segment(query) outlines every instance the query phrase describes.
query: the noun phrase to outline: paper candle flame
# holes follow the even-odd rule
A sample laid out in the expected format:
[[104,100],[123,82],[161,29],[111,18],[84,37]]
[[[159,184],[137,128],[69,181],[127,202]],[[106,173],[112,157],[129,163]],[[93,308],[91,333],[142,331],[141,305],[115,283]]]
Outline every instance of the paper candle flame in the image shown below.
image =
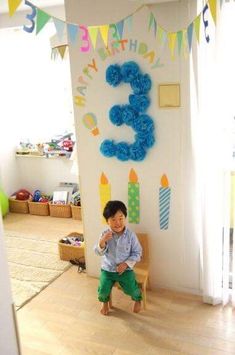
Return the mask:
[[164,187],[169,187],[169,183],[166,175],[164,175],[166,174],[162,175],[161,180],[161,186]]
[[97,135],[99,134],[99,130],[97,126],[97,120],[96,116],[92,113],[86,113],[83,117],[83,122],[86,128],[87,128],[91,131],[93,135]]
[[138,182],[138,178],[136,173],[134,169],[131,169],[129,175],[129,181],[132,183],[137,183]]
[[100,180],[100,183],[103,185],[108,184],[108,180],[105,174],[102,172]]

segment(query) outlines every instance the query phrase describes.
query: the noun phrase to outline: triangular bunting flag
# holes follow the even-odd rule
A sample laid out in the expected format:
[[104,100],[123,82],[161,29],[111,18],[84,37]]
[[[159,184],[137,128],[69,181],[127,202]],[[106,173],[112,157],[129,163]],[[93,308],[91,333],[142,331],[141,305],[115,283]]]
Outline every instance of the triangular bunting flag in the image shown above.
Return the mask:
[[163,29],[162,36],[162,46],[167,42],[167,38],[168,36],[167,32]]
[[157,29],[157,25],[156,20],[153,14],[151,13],[150,17],[148,30],[149,30],[153,27],[155,37],[156,37]]
[[149,18],[148,31],[150,31],[150,29],[151,29],[154,17],[152,12],[151,11]]
[[207,32],[208,28],[209,21],[207,19],[207,15],[205,18],[205,15],[208,9],[209,9],[208,4],[207,2],[203,9],[202,14],[203,14],[202,17],[203,15],[202,19],[203,17],[204,31],[205,38],[207,42],[208,44],[210,40],[210,37]]
[[110,24],[109,27],[109,29],[111,33],[112,39],[115,41],[119,41],[120,39],[119,33],[117,27],[117,25],[115,24]]
[[193,28],[193,22],[188,26],[187,31],[188,44],[189,52],[191,51],[192,45]]
[[57,48],[52,48],[51,55],[51,59],[55,60],[57,58],[58,54]]
[[159,26],[157,26],[157,37],[161,45],[161,47],[163,47],[167,41],[168,34],[167,33],[164,29]]
[[31,9],[31,13],[26,15],[26,19],[30,20],[29,21],[29,25],[24,25],[22,29],[28,33],[32,33],[33,32],[35,27],[35,23],[34,19],[37,13],[36,7],[27,0],[25,0],[25,5],[29,6]]
[[149,32],[152,27],[154,28],[154,35],[156,36],[157,29],[156,22],[155,18],[152,12],[151,11],[150,16],[148,28],[148,30]]
[[171,54],[171,58],[173,59],[174,57],[174,53],[176,40],[176,36],[177,36],[176,32],[169,32],[168,35],[168,43]]
[[117,23],[116,24],[117,29],[119,34],[120,39],[122,39],[123,33],[124,24],[124,20],[121,21]]
[[163,34],[163,30],[159,25],[157,28],[157,36],[160,42],[161,44],[162,42]]
[[61,39],[63,36],[63,34],[65,26],[65,22],[59,19],[55,18],[53,18],[53,20],[56,30],[58,38]]
[[188,56],[188,42],[187,35],[187,31],[188,30],[184,29],[181,31],[183,32],[182,39],[182,47],[183,53],[185,60]]
[[98,26],[88,26],[88,31],[92,44],[92,45],[94,49],[96,48],[96,44],[98,32]]
[[68,35],[70,43],[74,44],[76,41],[78,33],[78,25],[72,24],[67,24],[67,27]]
[[199,44],[200,36],[200,28],[201,18],[201,14],[199,14],[194,20],[194,28],[196,36],[198,42]]
[[182,31],[178,31],[177,33],[177,37],[178,49],[178,54],[180,54],[182,45],[182,39],[183,35]]
[[36,34],[38,34],[41,30],[44,27],[51,17],[50,15],[41,10],[37,8],[37,12],[36,27]]
[[128,26],[128,30],[131,31],[132,29],[132,15],[129,16],[124,20],[125,26]]
[[211,13],[213,19],[215,24],[216,24],[216,12],[217,4],[217,0],[209,0],[208,3],[209,1],[209,5]]
[[64,57],[67,46],[68,45],[63,45],[58,47],[57,48],[59,53],[61,57],[62,60]]
[[99,26],[100,31],[101,35],[101,36],[106,47],[107,47],[108,41],[108,37],[109,25],[101,25],[103,26]]
[[8,4],[9,14],[11,17],[15,12],[17,8],[18,8],[22,1],[23,0],[8,0]]

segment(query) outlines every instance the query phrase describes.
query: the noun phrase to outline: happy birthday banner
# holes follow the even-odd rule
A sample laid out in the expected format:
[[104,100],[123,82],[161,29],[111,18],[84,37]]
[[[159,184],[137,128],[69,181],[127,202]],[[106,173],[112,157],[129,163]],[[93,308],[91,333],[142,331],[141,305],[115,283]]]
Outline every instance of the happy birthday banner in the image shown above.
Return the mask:
[[[85,53],[90,52],[92,46],[95,51],[98,36],[100,36],[104,42],[105,48],[108,45],[109,37],[113,40],[117,41],[122,39],[124,28],[128,27],[130,30],[132,25],[132,17],[146,5],[143,5],[138,8],[131,14],[114,24],[105,24],[97,26],[89,25],[88,26],[66,22],[49,14],[37,7],[27,0],[23,2],[31,8],[31,13],[26,15],[27,24],[22,27],[27,33],[32,33],[36,27],[36,36],[45,26],[49,20],[53,20],[55,26],[57,38],[61,39],[66,28],[67,30],[69,43],[73,45],[78,42],[78,37],[81,41],[80,52]],[[204,27],[204,35],[207,43],[211,40],[207,33],[210,24],[208,20],[209,10],[216,26],[217,0],[208,0],[202,10],[198,15],[187,27],[175,32],[168,31],[161,26],[160,25],[151,11],[150,12],[148,24],[148,30],[153,32],[154,36],[163,44],[167,41],[171,56],[173,60],[176,46],[177,45],[179,55],[181,52],[182,48],[187,48],[189,52],[191,52],[193,36],[194,32],[198,43],[200,42],[200,33],[201,19]],[[8,0],[9,15],[12,16],[16,11],[23,0]],[[63,58],[66,50],[66,45],[58,47],[58,51],[62,59]],[[55,58],[55,53],[52,54]]]

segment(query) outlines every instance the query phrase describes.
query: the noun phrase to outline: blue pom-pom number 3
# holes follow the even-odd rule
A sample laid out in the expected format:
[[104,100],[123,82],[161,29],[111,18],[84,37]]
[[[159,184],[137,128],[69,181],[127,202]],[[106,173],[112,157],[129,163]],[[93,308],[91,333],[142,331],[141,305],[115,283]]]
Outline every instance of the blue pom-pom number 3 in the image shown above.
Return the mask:
[[135,141],[131,144],[127,142],[120,142],[116,143],[114,140],[106,139],[101,143],[100,150],[105,157],[115,157],[122,161],[132,160],[135,161],[142,161],[146,156],[148,149],[154,145],[155,141],[155,130],[154,123],[151,117],[145,113],[150,104],[150,100],[147,95],[151,87],[151,80],[148,74],[142,74],[137,63],[130,61],[120,66],[118,64],[110,65],[106,71],[106,80],[111,86],[116,87],[123,81],[125,83],[129,83],[133,91],[133,94],[129,95],[129,104],[123,105],[114,105],[109,112],[109,118],[112,123],[117,126],[120,126],[124,124],[131,127],[135,132]]

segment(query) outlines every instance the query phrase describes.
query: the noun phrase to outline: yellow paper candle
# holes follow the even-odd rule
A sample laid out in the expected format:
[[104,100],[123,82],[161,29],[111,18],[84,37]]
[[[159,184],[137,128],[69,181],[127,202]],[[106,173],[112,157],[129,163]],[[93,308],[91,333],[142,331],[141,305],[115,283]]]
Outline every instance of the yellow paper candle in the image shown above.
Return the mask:
[[99,188],[100,192],[101,212],[102,216],[102,223],[106,224],[106,221],[103,216],[103,212],[104,208],[107,203],[107,202],[111,200],[111,186],[108,182],[108,180],[104,173],[102,172],[100,180],[100,184]]
[[139,188],[138,177],[134,169],[131,169],[129,174],[128,193],[128,217],[129,223],[139,223],[140,219],[140,207],[139,202],[140,204],[139,192],[140,194]]

